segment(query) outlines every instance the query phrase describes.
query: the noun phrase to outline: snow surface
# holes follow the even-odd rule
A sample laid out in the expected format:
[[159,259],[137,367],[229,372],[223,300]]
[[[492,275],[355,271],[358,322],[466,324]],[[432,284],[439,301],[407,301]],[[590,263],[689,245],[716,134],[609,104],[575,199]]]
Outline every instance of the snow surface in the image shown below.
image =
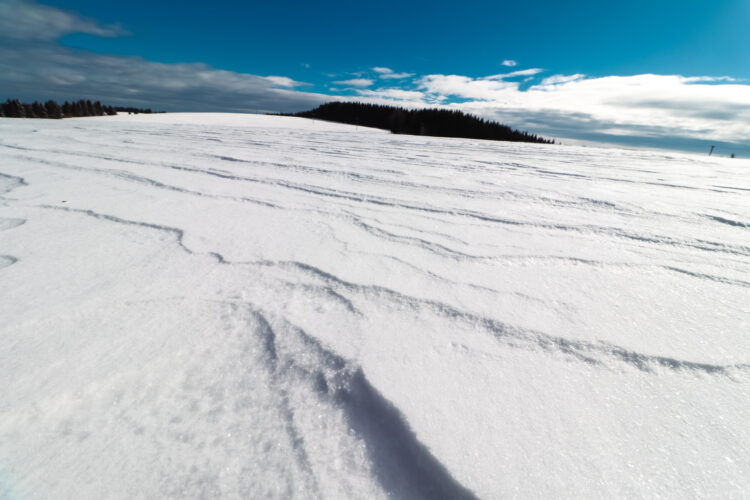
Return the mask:
[[300,498],[699,497],[736,498],[750,496],[750,162],[668,153],[401,136],[375,130],[293,118],[248,115],[168,114],[53,120],[0,120],[0,498]]

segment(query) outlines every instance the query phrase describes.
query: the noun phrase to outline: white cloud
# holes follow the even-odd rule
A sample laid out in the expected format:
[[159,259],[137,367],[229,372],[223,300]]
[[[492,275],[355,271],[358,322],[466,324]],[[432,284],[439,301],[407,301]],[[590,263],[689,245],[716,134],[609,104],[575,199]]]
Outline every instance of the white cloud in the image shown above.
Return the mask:
[[507,59],[509,60],[505,60],[501,63],[503,66],[512,67],[516,66],[518,64],[515,60],[511,60]]
[[424,92],[391,88],[372,90],[367,89],[357,90],[357,94],[361,96],[393,100],[404,101],[412,101],[421,102],[425,97]]
[[83,33],[106,37],[112,37],[128,34],[128,32],[118,25],[102,26],[97,22],[57,8],[23,0],[0,0],[0,38],[22,41],[30,41],[55,40],[65,35],[75,33]]
[[464,101],[450,106],[510,123],[514,126],[563,137],[579,134],[624,134],[668,138],[680,138],[698,140],[718,140],[737,143],[750,140],[750,86],[733,83],[719,83],[727,80],[713,78],[644,74],[644,75],[586,78],[581,75],[553,75],[524,90],[519,89],[521,83],[495,79],[477,79],[456,75],[429,75],[420,79],[420,87],[426,95],[439,101],[447,96]]
[[458,75],[427,75],[420,79],[419,84],[419,88],[425,90],[427,94],[445,97],[458,97],[464,99],[473,99],[479,101],[484,101],[491,100],[496,96],[506,90],[517,88],[518,84],[514,82],[507,82],[501,79],[474,79],[469,77]]
[[365,78],[357,78],[353,79],[338,81],[333,81],[334,85],[335,84],[356,87],[367,87],[373,85],[373,80]]
[[531,69],[519,70],[513,71],[508,73],[498,74],[485,77],[482,79],[493,80],[502,80],[504,79],[522,76],[534,76],[545,71],[544,69],[538,68],[529,68]]
[[397,73],[386,67],[375,67],[371,69],[377,73],[378,73],[378,77],[382,79],[402,79],[409,78],[415,75],[412,73]]
[[685,81],[691,83],[700,83],[723,82],[734,82],[739,81],[734,78],[727,76],[714,77],[708,76],[697,76],[695,77],[691,77],[685,78]]
[[549,86],[561,84],[579,80],[585,78],[585,75],[581,74],[575,74],[573,75],[555,75],[546,78],[541,81],[540,86]]
[[380,78],[387,79],[403,79],[411,77],[415,75],[412,73],[408,73],[404,72],[402,73],[393,73],[386,75],[381,75]]
[[64,47],[33,44],[28,47],[0,47],[0,86],[8,97],[17,97],[26,101],[53,99],[60,101],[87,98],[114,105],[132,105],[160,110],[177,111],[293,112],[311,108],[330,99],[327,95],[303,92],[290,88],[300,83],[285,77],[265,77],[249,74],[218,70],[201,63],[168,64],[149,61],[141,58],[104,55],[81,51],[74,51]]
[[269,76],[265,77],[262,77],[276,86],[283,87],[292,88],[298,86],[309,85],[308,83],[298,82],[290,78],[282,76]]

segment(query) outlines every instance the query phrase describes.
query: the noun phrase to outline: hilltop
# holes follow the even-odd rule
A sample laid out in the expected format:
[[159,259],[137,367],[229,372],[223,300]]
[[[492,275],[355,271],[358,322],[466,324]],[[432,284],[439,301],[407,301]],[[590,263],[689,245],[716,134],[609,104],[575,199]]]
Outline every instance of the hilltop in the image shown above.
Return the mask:
[[549,140],[531,133],[519,131],[505,125],[473,116],[457,110],[433,109],[423,109],[415,110],[392,106],[351,102],[331,102],[320,106],[312,110],[291,115],[376,128],[388,130],[396,134],[480,139],[502,141],[553,144],[554,140]]

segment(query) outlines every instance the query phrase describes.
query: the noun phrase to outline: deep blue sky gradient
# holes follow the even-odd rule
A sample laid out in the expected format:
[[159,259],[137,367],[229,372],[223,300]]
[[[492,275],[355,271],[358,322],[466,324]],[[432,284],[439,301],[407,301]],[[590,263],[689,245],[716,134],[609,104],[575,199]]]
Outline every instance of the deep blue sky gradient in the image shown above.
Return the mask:
[[460,74],[475,77],[503,72],[502,59],[518,60],[519,67],[541,67],[557,74],[582,73],[591,76],[640,74],[644,73],[724,76],[750,80],[750,3],[746,0],[637,0],[625,2],[582,1],[565,3],[557,1],[515,2],[408,2],[384,1],[379,3],[286,1],[282,2],[187,1],[154,1],[103,2],[99,0],[49,0],[45,4],[71,10],[104,23],[119,23],[132,34],[126,37],[106,38],[78,34],[66,36],[61,42],[67,46],[114,54],[135,55],[159,62],[205,62],[219,69],[265,75],[282,75],[317,85],[309,90],[321,91],[330,74],[341,74],[379,66],[421,74]]

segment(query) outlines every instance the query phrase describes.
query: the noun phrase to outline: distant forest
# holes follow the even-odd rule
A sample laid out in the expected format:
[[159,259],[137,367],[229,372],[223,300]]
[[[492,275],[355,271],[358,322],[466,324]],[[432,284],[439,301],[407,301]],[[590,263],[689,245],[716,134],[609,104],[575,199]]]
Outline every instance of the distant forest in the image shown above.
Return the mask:
[[290,116],[310,118],[389,130],[396,134],[422,135],[426,136],[451,137],[535,143],[554,144],[554,141],[526,132],[519,131],[493,121],[486,120],[455,110],[433,109],[410,110],[391,106],[350,102],[334,102],[324,104],[313,110],[297,113]]
[[0,117],[27,118],[40,118],[59,119],[71,117],[98,116],[115,115],[120,112],[152,114],[152,109],[142,109],[131,107],[116,107],[103,105],[98,101],[92,103],[90,100],[81,100],[73,102],[66,102],[60,105],[52,99],[43,103],[36,101],[32,104],[22,103],[17,99],[9,99],[4,103],[0,103]]

